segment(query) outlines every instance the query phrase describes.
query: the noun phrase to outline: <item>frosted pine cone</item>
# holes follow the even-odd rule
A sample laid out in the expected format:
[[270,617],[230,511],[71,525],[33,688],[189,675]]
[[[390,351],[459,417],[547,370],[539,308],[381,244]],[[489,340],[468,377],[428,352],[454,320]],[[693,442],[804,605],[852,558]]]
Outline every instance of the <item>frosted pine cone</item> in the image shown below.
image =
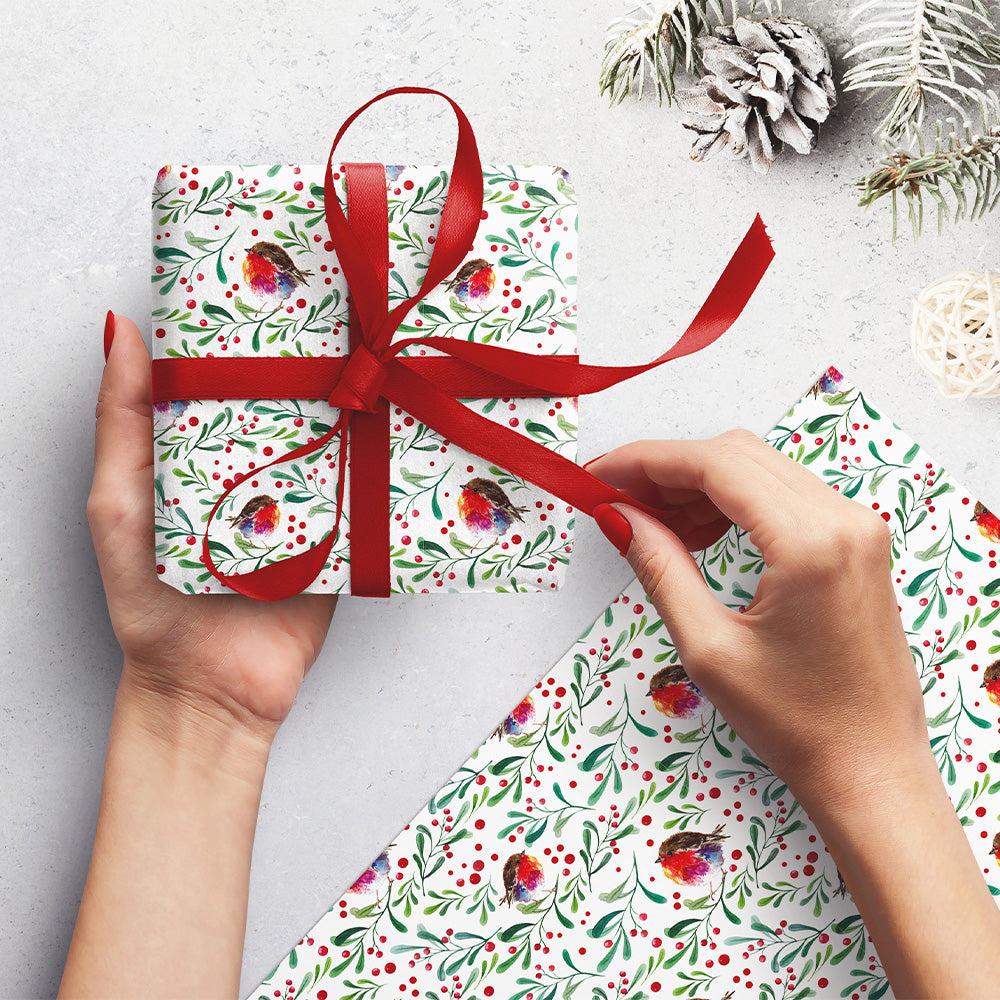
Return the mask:
[[748,156],[755,171],[765,174],[786,143],[799,153],[808,154],[815,144],[820,126],[838,102],[830,59],[826,46],[816,31],[802,21],[788,17],[767,18],[757,22],[740,17],[731,25],[716,26],[714,34],[697,39],[701,58],[708,72],[695,87],[676,91],[676,101],[687,116],[683,126],[698,133],[690,154],[692,159],[702,161],[725,146],[738,158]]

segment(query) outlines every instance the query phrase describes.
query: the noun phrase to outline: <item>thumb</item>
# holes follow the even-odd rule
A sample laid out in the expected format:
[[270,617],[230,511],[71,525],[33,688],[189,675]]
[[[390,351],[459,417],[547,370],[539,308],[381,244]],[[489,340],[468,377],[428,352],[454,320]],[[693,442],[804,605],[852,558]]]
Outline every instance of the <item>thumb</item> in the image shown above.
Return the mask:
[[127,318],[109,314],[106,337],[110,349],[104,371],[96,409],[95,456],[94,477],[88,507],[88,514],[100,557],[111,555],[106,542],[110,532],[127,520],[135,530],[132,534],[145,537],[147,527],[151,533],[152,520],[149,509],[152,487],[153,450],[150,358],[144,342],[135,324]]
[[152,415],[150,358],[144,341],[135,324],[125,317],[109,314],[108,331],[112,337],[97,402],[95,448],[95,486],[129,491],[135,483],[137,474],[147,477],[152,463]]
[[632,538],[625,555],[643,587],[666,626],[682,660],[685,650],[692,652],[705,645],[708,637],[720,638],[738,622],[737,614],[723,605],[713,596],[697,564],[685,546],[668,527],[642,511],[623,504],[613,504],[614,508],[626,519],[632,530]]

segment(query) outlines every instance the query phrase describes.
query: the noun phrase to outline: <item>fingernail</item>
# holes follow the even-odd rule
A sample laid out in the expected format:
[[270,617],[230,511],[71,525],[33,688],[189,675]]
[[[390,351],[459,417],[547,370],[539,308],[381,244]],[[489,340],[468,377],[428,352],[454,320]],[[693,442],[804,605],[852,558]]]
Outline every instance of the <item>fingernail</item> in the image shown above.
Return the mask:
[[106,321],[104,331],[104,353],[106,362],[109,357],[115,333],[116,318],[114,312],[109,310],[106,317]]
[[623,515],[609,504],[600,504],[594,509],[593,516],[599,528],[622,556],[626,555],[632,539],[633,533],[631,525]]
[[589,465],[597,461],[601,458],[605,457],[607,453],[603,453],[587,461],[583,466],[584,469],[588,468]]

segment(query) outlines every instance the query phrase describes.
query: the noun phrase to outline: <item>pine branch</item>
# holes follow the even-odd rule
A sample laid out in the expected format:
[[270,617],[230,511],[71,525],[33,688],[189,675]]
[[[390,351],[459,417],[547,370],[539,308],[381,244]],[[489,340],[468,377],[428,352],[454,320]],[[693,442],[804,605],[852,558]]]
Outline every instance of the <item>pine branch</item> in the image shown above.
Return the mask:
[[[674,75],[679,67],[692,74],[703,66],[694,41],[700,36],[709,34],[714,26],[737,18],[737,0],[732,0],[731,19],[727,19],[723,0],[670,0],[653,3],[640,0],[626,15],[609,24],[600,78],[601,95],[608,94],[612,106],[621,103],[627,95],[635,94],[641,99],[648,74],[655,80],[658,102],[671,104],[675,88]],[[750,0],[751,11],[761,2],[770,13],[780,9],[780,0]]]
[[[866,209],[883,196],[890,195],[892,200],[892,238],[895,243],[897,231],[898,197],[903,195],[915,241],[922,230],[925,196],[937,204],[939,234],[946,219],[978,218],[1000,205],[1000,116],[996,116],[993,124],[983,121],[983,135],[974,135],[967,124],[959,128],[953,119],[948,119],[952,130],[944,136],[939,122],[933,150],[927,152],[918,137],[916,156],[896,148],[890,140],[885,143],[886,156],[872,173],[856,182],[861,195],[859,206]],[[970,205],[966,191],[970,186],[975,192]],[[955,207],[949,211],[949,191]],[[998,99],[990,93],[995,108]]]
[[984,88],[989,75],[1000,73],[1000,41],[983,0],[866,0],[851,13],[859,25],[855,34],[870,37],[851,48],[846,58],[859,60],[843,77],[844,89],[886,93],[883,118],[875,130],[885,139],[910,138],[920,131],[928,101],[936,99],[949,106],[968,124],[970,108],[978,107],[984,115],[990,100]]

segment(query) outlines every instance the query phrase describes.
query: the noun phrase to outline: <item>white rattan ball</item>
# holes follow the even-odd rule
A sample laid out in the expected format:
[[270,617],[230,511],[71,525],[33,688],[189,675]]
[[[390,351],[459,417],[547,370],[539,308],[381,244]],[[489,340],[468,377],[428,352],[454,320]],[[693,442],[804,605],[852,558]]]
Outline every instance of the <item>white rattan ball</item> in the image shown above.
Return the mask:
[[943,395],[962,398],[1000,396],[1000,274],[962,272],[949,275],[927,286],[914,301],[912,328],[912,347],[917,360],[937,382]]

